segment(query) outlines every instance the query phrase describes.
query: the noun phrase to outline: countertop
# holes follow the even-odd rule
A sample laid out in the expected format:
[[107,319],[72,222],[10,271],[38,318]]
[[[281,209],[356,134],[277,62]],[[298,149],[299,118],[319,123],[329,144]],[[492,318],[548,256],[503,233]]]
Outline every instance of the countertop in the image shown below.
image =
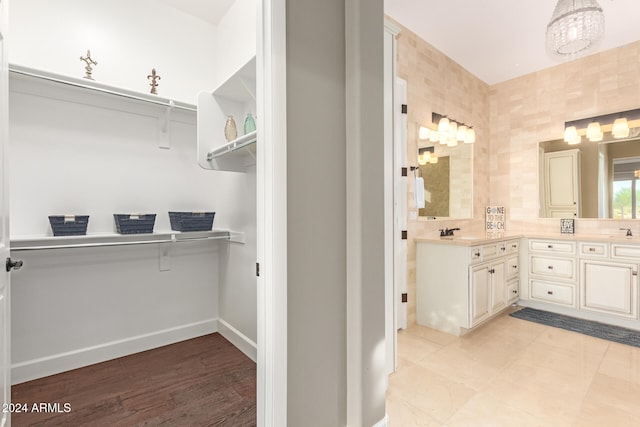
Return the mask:
[[522,238],[572,241],[576,242],[581,241],[630,244],[636,245],[640,245],[640,236],[627,237],[622,231],[620,235],[590,234],[532,233],[508,234],[498,237],[490,237],[480,234],[464,234],[442,237],[438,236],[430,237],[422,237],[414,239],[416,243],[423,243],[440,244],[464,246],[473,246],[499,242]]

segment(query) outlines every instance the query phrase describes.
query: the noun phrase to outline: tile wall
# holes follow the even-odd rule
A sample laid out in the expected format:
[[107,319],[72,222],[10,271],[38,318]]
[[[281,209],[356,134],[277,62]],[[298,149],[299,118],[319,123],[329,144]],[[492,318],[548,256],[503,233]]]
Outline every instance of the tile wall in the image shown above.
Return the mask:
[[[432,112],[444,114],[474,126],[478,140],[473,147],[473,219],[426,221],[422,219],[412,220],[418,213],[413,201],[413,181],[408,182],[408,232],[408,325],[415,325],[416,255],[414,238],[436,236],[440,228],[460,227],[465,233],[484,233],[484,208],[489,205],[501,205],[507,207],[507,231],[516,233],[539,232],[551,233],[560,232],[558,219],[538,219],[538,142],[561,138],[565,121],[632,109],[640,107],[640,41],[491,86],[485,83],[400,24],[394,22],[401,30],[397,37],[397,76],[407,81],[408,126],[407,159],[409,165],[417,165],[418,126],[430,122]],[[640,224],[613,220],[581,219],[576,222],[576,234],[616,234],[620,227],[630,227],[640,236]]]

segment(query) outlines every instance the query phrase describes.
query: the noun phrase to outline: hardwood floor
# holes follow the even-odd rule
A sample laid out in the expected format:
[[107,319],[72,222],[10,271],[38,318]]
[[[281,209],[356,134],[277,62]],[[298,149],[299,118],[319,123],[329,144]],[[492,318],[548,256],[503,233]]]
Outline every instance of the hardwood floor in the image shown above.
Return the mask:
[[[240,427],[256,425],[256,367],[254,363],[219,334],[216,333],[17,385],[12,387],[12,401],[15,405],[27,403],[28,413],[12,413],[12,427],[35,426],[172,426],[219,426]],[[44,412],[33,411],[34,406]],[[50,404],[41,407],[41,403]]]

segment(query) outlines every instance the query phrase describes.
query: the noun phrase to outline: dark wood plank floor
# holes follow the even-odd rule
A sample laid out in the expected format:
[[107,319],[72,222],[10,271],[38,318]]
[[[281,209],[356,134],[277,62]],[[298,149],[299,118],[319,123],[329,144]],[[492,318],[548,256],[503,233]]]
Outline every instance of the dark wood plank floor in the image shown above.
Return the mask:
[[[220,335],[216,333],[17,385],[12,387],[12,403],[27,403],[30,413],[12,413],[12,427],[35,426],[172,426],[219,426],[240,427],[256,425],[256,365]],[[33,403],[60,404],[48,406],[47,412],[32,412]],[[65,413],[65,403],[70,404],[70,411]]]

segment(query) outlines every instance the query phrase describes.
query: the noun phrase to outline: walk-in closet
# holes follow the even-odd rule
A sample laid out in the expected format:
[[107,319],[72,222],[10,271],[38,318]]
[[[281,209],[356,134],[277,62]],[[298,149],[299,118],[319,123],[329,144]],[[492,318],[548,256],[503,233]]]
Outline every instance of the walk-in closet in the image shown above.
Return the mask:
[[[255,362],[257,353],[256,262],[256,131],[245,119],[261,124],[256,114],[256,2],[252,0],[219,1],[219,10],[199,10],[199,2],[168,0],[57,1],[25,0],[12,2],[10,10],[9,74],[10,233],[12,257],[24,262],[11,276],[11,371],[13,385],[217,332]],[[215,213],[211,231],[173,231],[168,212]],[[89,217],[85,235],[54,236],[48,216]],[[113,214],[129,215],[132,219],[155,215],[152,233],[118,234]],[[236,134],[224,134],[231,116],[235,120]]]

